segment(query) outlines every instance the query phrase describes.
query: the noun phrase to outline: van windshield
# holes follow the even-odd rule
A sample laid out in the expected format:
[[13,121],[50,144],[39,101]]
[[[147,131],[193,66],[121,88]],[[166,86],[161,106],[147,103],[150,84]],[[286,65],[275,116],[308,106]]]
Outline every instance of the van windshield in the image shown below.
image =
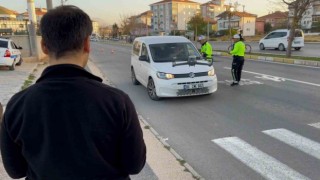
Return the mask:
[[187,61],[190,55],[191,56],[196,56],[197,59],[201,59],[201,57],[199,53],[193,45],[192,43],[164,43],[162,44],[153,44],[149,45],[150,51],[154,62],[164,62],[183,61]]
[[296,30],[295,33],[295,37],[303,37],[303,32],[300,30]]

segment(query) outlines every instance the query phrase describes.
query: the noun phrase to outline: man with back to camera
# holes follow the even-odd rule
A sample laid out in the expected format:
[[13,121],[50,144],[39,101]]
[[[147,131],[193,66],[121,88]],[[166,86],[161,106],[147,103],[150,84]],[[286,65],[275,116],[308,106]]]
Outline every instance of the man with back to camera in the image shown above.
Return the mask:
[[201,53],[204,58],[209,62],[212,62],[213,58],[212,60],[212,54],[213,54],[212,50],[212,46],[211,45],[206,39],[206,37],[201,35],[198,39],[201,45]]
[[233,49],[228,53],[232,55],[233,55],[233,59],[231,73],[233,78],[233,82],[231,85],[231,86],[235,86],[239,85],[240,79],[241,81],[241,76],[242,70],[244,63],[245,47],[244,40],[241,35],[242,34],[236,34],[233,36],[233,40],[234,42]]
[[34,85],[14,95],[8,103],[1,127],[1,152],[4,166],[9,176],[15,179],[25,177],[29,180],[105,180],[110,179],[125,180],[130,179],[128,175],[139,173],[144,166],[146,159],[146,149],[139,121],[133,104],[127,94],[117,89],[108,86],[102,83],[101,79],[84,70],[88,60],[90,49],[90,36],[92,32],[92,24],[88,15],[80,9],[74,6],[61,6],[49,11],[43,16],[40,27],[42,34],[41,44],[43,52],[49,56],[49,66],[43,72],[41,76]]

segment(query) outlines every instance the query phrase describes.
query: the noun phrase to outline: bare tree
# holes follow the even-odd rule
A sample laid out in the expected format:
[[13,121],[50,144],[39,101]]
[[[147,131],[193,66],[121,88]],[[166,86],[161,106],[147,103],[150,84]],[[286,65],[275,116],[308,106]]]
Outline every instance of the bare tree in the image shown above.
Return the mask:
[[120,15],[120,26],[123,30],[123,34],[126,35],[130,35],[132,31],[133,32],[137,27],[137,16],[135,15]]
[[292,43],[294,39],[295,33],[295,29],[300,28],[300,22],[303,17],[303,16],[307,9],[311,6],[313,2],[318,1],[316,0],[281,0],[283,3],[287,5],[291,14],[289,12],[289,16],[290,20],[289,21],[290,33],[288,41],[288,46],[286,51],[286,55],[287,57],[291,57]]

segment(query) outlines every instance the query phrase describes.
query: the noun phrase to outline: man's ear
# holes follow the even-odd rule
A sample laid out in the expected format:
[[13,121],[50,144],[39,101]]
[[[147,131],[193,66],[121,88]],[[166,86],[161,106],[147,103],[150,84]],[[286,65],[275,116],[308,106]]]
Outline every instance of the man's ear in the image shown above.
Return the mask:
[[44,54],[48,55],[49,53],[49,51],[45,44],[44,40],[42,38],[41,41],[41,48]]
[[85,39],[84,44],[84,48],[83,49],[85,53],[90,53],[90,40],[89,36]]

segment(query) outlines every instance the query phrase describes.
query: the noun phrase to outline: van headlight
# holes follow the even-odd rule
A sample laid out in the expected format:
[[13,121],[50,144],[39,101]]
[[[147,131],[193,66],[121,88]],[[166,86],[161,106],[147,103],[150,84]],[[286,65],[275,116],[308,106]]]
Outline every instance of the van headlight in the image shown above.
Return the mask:
[[215,70],[213,69],[209,71],[208,72],[208,76],[214,76],[215,74]]
[[174,75],[172,74],[160,72],[157,72],[157,77],[161,79],[166,79],[167,80],[175,78],[174,77]]

